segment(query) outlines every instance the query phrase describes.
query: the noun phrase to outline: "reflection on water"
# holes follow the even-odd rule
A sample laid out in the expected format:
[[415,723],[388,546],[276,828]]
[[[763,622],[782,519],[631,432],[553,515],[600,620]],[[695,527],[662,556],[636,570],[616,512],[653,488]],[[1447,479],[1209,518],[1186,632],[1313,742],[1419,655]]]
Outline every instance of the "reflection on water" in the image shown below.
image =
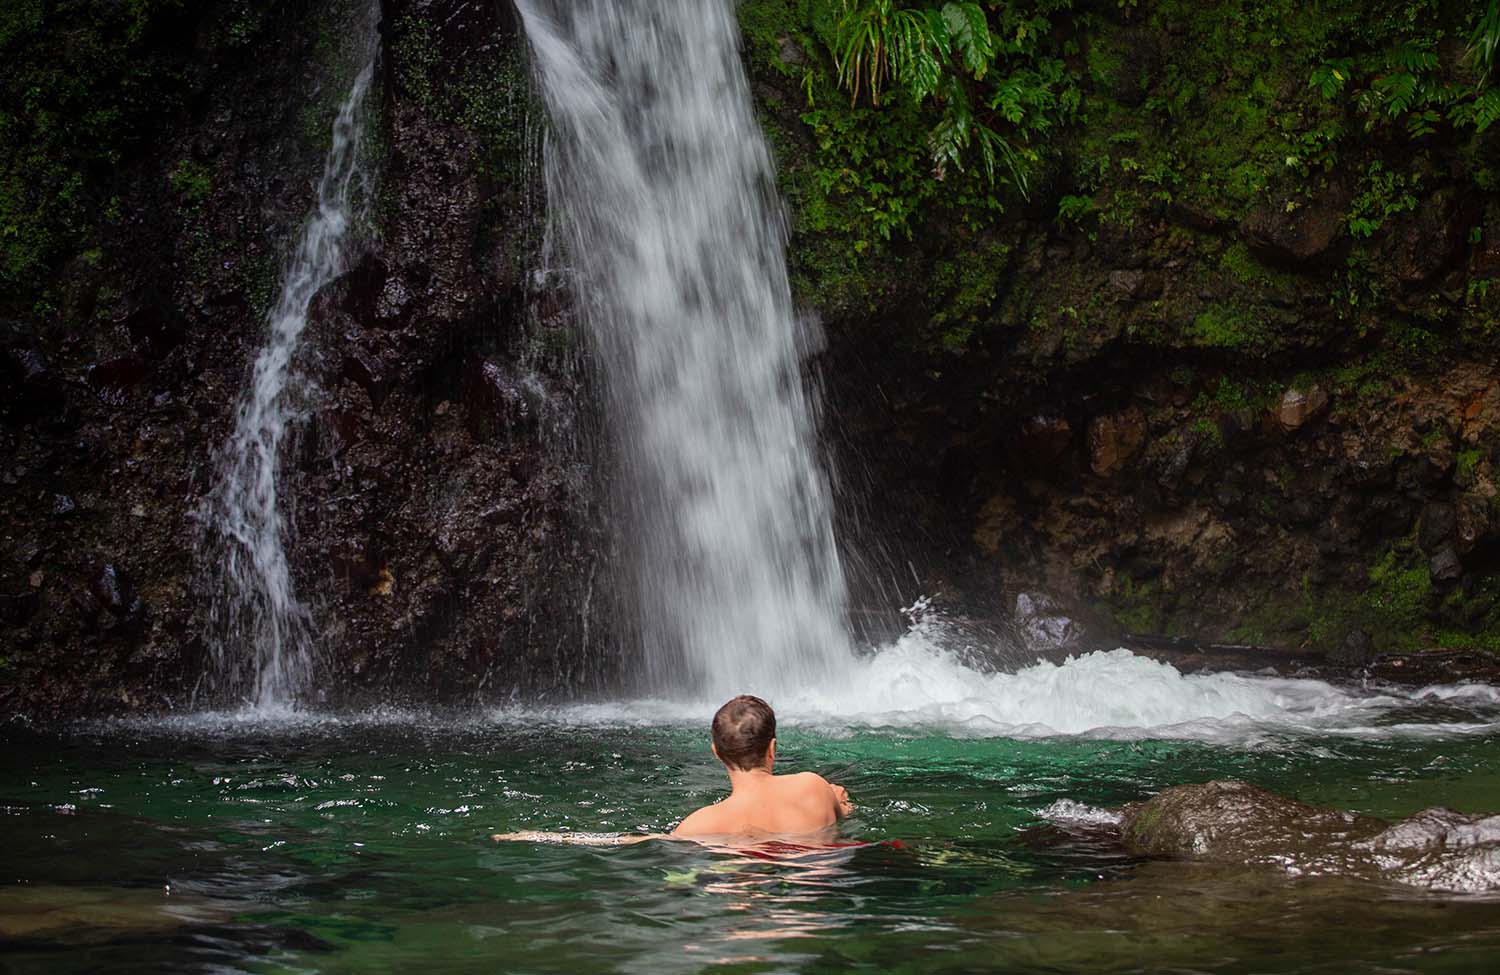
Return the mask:
[[1419,895],[1400,887],[1127,857],[1089,816],[1178,783],[1236,776],[1301,800],[1332,803],[1391,818],[1439,802],[1473,813],[1496,806],[1500,735],[1277,736],[1249,748],[1171,740],[957,739],[920,730],[785,731],[780,751],[788,770],[816,769],[845,783],[859,806],[845,830],[853,845],[824,850],[789,844],[714,849],[677,841],[603,847],[490,841],[490,833],[529,830],[610,833],[666,832],[684,812],[722,796],[726,785],[696,728],[545,727],[340,720],[290,731],[259,728],[196,738],[172,728],[94,729],[54,738],[9,731],[0,751],[0,817],[7,829],[0,908],[0,966],[8,972],[142,971],[381,972],[1019,971],[1434,972],[1482,970],[1478,960],[1500,951],[1500,900]]

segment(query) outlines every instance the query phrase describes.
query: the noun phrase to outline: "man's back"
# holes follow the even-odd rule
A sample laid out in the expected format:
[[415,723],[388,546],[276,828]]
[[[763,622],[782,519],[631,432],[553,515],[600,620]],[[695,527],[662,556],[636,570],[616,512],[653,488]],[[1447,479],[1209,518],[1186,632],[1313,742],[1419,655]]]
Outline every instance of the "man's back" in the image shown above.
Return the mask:
[[736,783],[733,794],[721,802],[700,809],[686,818],[673,832],[678,836],[705,835],[806,834],[819,832],[834,826],[841,815],[849,811],[847,795],[841,787],[833,786],[820,776],[811,772],[780,776],[760,771],[746,774]]

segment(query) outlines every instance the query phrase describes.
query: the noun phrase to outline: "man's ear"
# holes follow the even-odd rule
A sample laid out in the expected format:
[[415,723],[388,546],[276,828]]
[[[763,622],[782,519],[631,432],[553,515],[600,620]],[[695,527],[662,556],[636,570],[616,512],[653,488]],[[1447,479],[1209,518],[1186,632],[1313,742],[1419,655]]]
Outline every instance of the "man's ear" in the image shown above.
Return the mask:
[[711,741],[710,745],[711,751],[715,758],[722,763],[722,759],[717,751],[716,747]]
[[773,738],[769,744],[767,752],[767,766],[774,766],[775,760],[777,739]]

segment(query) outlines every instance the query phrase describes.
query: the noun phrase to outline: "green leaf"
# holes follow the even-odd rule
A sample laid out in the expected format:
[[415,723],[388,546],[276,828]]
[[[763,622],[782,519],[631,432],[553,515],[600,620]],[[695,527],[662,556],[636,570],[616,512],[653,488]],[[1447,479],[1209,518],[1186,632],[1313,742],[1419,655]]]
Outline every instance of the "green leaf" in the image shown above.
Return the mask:
[[1483,132],[1500,119],[1500,88],[1491,88],[1486,91],[1477,99],[1475,104],[1474,121],[1476,132]]
[[1481,17],[1471,37],[1465,56],[1468,61],[1480,72],[1478,87],[1482,88],[1487,85],[1493,68],[1496,50],[1500,47],[1500,0],[1490,0],[1486,11]]
[[942,8],[942,18],[952,43],[953,49],[961,54],[966,68],[978,79],[983,78],[994,56],[994,44],[985,15],[977,3],[968,2],[962,3],[948,2]]

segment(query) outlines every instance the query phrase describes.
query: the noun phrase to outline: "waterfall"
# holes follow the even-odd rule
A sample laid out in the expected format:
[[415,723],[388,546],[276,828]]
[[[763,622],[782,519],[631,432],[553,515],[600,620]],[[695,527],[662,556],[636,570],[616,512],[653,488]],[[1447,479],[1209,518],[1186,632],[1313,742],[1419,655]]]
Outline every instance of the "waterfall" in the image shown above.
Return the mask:
[[647,683],[655,690],[699,693],[774,692],[826,678],[850,652],[844,614],[845,584],[832,530],[830,487],[816,450],[816,406],[801,373],[810,335],[794,311],[785,260],[786,226],[769,153],[757,125],[739,53],[733,0],[518,0],[551,122],[544,154],[549,201],[582,318],[601,377],[621,475],[613,493],[645,657]]
[[299,243],[283,274],[279,296],[269,316],[269,335],[255,362],[248,388],[239,403],[234,431],[217,458],[217,486],[207,502],[206,517],[223,546],[212,554],[218,584],[210,610],[210,645],[220,686],[244,697],[258,709],[292,706],[305,686],[311,666],[311,633],[309,612],[296,593],[286,550],[291,502],[283,470],[283,445],[300,418],[296,407],[304,380],[293,362],[314,296],[343,272],[354,199],[363,182],[360,154],[363,102],[374,78],[377,38],[374,27],[378,8],[373,8],[365,29],[365,63],[337,114],[313,210],[302,227]]

